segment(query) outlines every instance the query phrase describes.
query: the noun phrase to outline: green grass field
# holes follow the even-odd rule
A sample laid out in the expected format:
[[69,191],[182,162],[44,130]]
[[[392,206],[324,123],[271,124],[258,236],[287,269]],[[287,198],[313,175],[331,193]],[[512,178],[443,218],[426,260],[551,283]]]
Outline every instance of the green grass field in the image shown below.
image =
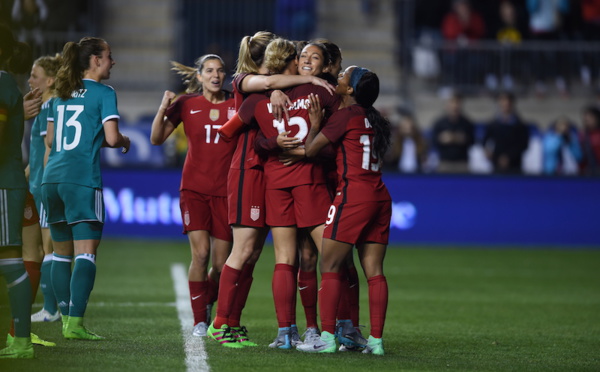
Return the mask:
[[[307,355],[294,350],[286,351],[269,349],[267,345],[276,335],[277,327],[271,292],[273,250],[267,246],[255,272],[255,281],[242,319],[253,339],[262,346],[240,350],[227,350],[208,340],[205,344],[210,371],[327,371],[331,370],[384,371],[600,371],[600,250],[484,249],[449,247],[389,248],[385,268],[390,290],[388,313],[384,337],[386,356],[380,357],[355,353],[337,353],[333,355]],[[0,371],[103,371],[186,371],[185,355],[170,269],[173,263],[189,263],[189,254],[186,242],[105,240],[100,247],[96,285],[88,307],[86,324],[94,331],[108,338],[101,342],[67,341],[60,336],[60,323],[33,323],[33,332],[58,344],[53,348],[36,347],[36,360],[0,361]],[[8,327],[8,308],[5,285],[0,288],[0,334],[5,334]],[[361,281],[361,322],[368,327],[368,309],[366,281]],[[305,324],[303,310],[298,306],[298,322],[302,332]],[[40,296],[33,311],[39,310]]]

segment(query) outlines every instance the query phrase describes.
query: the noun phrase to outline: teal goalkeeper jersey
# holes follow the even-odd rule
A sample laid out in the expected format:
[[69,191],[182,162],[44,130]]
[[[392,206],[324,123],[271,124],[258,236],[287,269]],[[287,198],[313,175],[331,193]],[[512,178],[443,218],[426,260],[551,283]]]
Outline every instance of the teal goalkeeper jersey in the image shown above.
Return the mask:
[[54,122],[54,136],[48,162],[44,171],[42,183],[70,183],[95,188],[102,188],[102,182],[100,168],[100,149],[105,138],[103,125],[106,121],[119,118],[116,95],[112,87],[87,79],[83,79],[84,87],[78,91],[74,91],[71,98],[64,100],[60,98],[55,99],[48,117],[48,122]]
[[30,170],[29,183],[29,189],[32,194],[37,195],[40,189],[44,167],[45,144],[44,139],[46,135],[48,114],[51,108],[52,102],[54,98],[51,98],[42,104],[40,112],[35,118],[31,128],[29,163]]
[[23,166],[21,145],[24,131],[24,121],[23,98],[15,80],[11,75],[4,71],[0,71],[0,177],[0,189],[18,189],[27,187]]

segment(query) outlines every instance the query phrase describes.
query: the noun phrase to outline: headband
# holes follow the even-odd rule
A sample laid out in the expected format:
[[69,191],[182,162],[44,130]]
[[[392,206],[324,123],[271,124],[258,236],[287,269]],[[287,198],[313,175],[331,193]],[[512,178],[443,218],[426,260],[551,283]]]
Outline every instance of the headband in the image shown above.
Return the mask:
[[350,78],[350,85],[353,89],[355,93],[356,92],[356,88],[358,83],[366,72],[369,72],[370,70],[360,67],[355,67]]

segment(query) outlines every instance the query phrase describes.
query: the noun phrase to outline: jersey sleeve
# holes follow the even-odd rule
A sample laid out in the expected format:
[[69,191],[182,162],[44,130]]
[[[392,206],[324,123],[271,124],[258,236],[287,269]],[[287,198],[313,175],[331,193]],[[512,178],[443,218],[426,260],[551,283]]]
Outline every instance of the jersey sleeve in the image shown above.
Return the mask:
[[331,143],[335,143],[339,141],[344,135],[346,131],[348,121],[348,117],[342,112],[337,112],[331,116],[326,125],[322,128],[321,132]]
[[238,114],[241,120],[246,124],[251,124],[253,120],[256,107],[259,102],[265,99],[265,94],[253,94],[246,98],[242,104],[239,109]]
[[173,102],[169,106],[165,112],[165,115],[170,122],[176,127],[181,123],[181,115],[183,103],[185,100],[184,96],[180,96]]
[[117,107],[117,99],[115,91],[111,87],[106,87],[106,91],[101,97],[101,116],[103,124],[110,120],[118,120],[120,117]]
[[242,88],[242,83],[243,79],[250,75],[249,73],[244,73],[236,75],[232,82],[232,83],[234,87],[239,93],[244,94],[248,94]]

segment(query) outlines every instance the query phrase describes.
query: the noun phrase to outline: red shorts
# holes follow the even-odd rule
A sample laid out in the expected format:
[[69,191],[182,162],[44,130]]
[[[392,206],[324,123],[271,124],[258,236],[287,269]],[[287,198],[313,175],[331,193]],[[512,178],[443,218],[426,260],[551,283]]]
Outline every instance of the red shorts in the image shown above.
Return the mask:
[[23,227],[30,226],[34,225],[40,222],[40,221],[37,209],[35,205],[35,201],[33,195],[27,190],[24,212],[23,217]]
[[388,244],[391,215],[391,201],[380,201],[356,203],[343,203],[336,197],[327,214],[327,219],[323,237],[326,238],[351,244],[372,243]]
[[228,175],[228,181],[227,185],[228,191],[228,224],[255,227],[265,227],[265,190],[264,171],[257,169],[230,169]]
[[189,190],[180,190],[180,206],[182,217],[184,234],[190,231],[201,230],[206,230],[215,238],[231,242],[233,240],[231,228],[227,222],[227,197],[213,196],[199,193]]
[[323,224],[326,218],[327,209],[332,202],[325,184],[308,184],[282,189],[268,189],[265,194],[267,213],[267,225],[276,227],[287,226],[296,226],[299,228],[315,226]]

